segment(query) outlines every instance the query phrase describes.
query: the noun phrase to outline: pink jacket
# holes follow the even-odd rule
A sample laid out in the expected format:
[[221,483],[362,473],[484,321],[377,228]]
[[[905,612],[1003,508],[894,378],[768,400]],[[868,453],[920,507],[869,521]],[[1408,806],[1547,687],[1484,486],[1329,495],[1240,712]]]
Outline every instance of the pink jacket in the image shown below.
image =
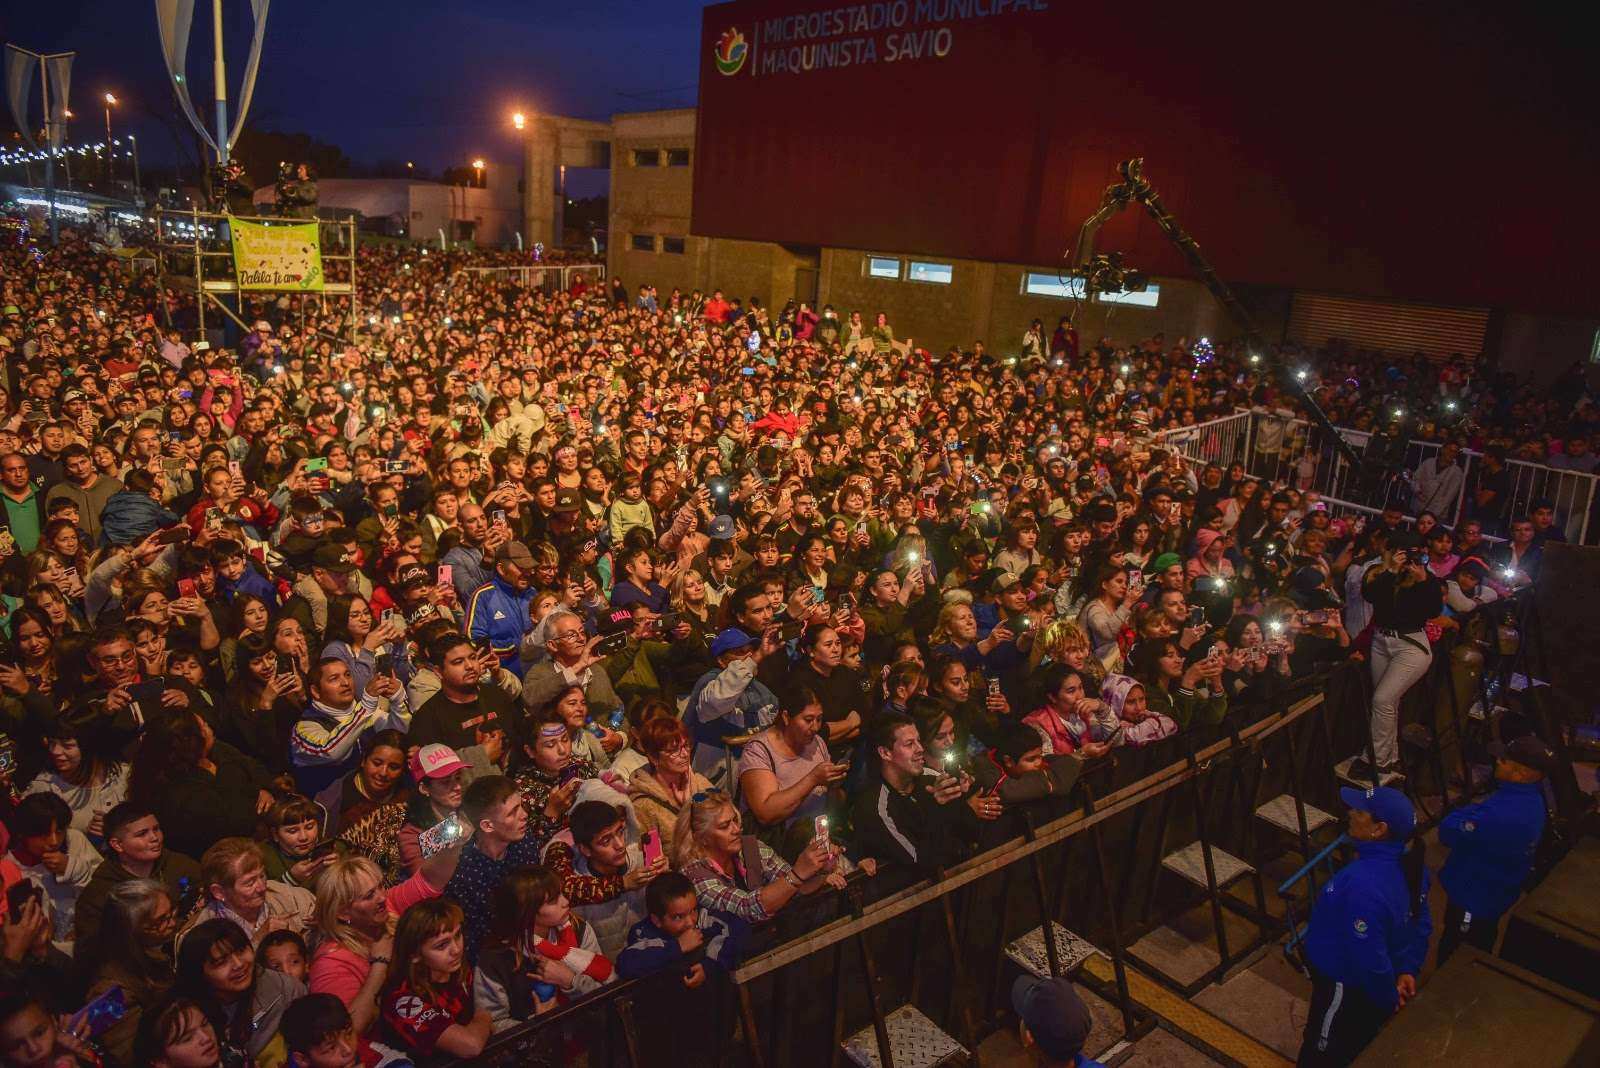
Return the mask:
[[[367,957],[356,953],[332,938],[324,938],[314,952],[309,971],[309,984],[311,993],[331,993],[347,1005],[353,1002],[370,973],[371,964]],[[441,892],[426,881],[420,871],[386,892],[386,902],[391,912],[398,916],[414,904],[440,896]]]

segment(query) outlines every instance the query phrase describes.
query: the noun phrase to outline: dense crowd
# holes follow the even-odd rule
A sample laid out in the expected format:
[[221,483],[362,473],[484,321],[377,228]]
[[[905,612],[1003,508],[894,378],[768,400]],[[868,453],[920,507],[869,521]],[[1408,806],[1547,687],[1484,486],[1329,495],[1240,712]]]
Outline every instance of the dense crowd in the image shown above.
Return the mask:
[[[1085,765],[1177,734],[1353,656],[1373,661],[1375,772],[1394,771],[1397,702],[1431,659],[1427,643],[1534,576],[1552,516],[1484,514],[1454,531],[1392,508],[1366,523],[1335,519],[1313,491],[1183,459],[1160,434],[1245,406],[1298,415],[1298,399],[1243,349],[1156,337],[1126,346],[1032,323],[1016,353],[965,346],[934,354],[906,345],[883,316],[610,285],[551,293],[456,272],[512,256],[363,246],[359,306],[270,295],[240,309],[251,330],[197,341],[192,296],[135,273],[73,230],[52,250],[18,230],[0,251],[0,343],[7,371],[0,429],[0,798],[5,896],[0,1055],[15,1064],[267,1065],[432,1064],[480,1052],[492,1035],[625,978],[674,968],[691,998],[795,902],[859,879],[888,886],[1014,836],[1024,811],[1068,796]],[[1427,416],[1415,432],[1518,455],[1585,457],[1596,415],[1581,391],[1532,393],[1475,364],[1336,353],[1272,355],[1315,367],[1321,403],[1338,422],[1374,426],[1400,397]],[[1492,549],[1484,525],[1506,520],[1512,540]]]

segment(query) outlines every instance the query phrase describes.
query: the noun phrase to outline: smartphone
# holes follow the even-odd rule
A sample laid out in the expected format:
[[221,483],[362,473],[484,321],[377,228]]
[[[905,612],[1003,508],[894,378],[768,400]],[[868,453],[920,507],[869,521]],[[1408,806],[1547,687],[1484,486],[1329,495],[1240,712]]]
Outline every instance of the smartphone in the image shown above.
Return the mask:
[[990,696],[1001,696],[1001,685],[998,679],[989,679],[987,685],[987,691]]
[[67,579],[69,583],[77,581],[79,576],[78,569],[74,566],[67,566],[63,568],[63,576]]
[[221,509],[213,507],[206,509],[205,516],[205,527],[212,528],[220,527],[223,523],[225,515]]
[[582,778],[583,774],[582,767],[574,761],[564,766],[558,776],[558,788],[562,787],[571,782]]
[[399,508],[397,504],[391,504],[382,508],[381,513],[385,518],[395,518],[399,516]]
[[122,986],[113,986],[103,994],[87,1004],[70,1018],[69,1029],[75,1032],[83,1025],[87,1025],[89,1038],[98,1038],[124,1017],[127,1009],[125,995]]
[[1191,606],[1187,623],[1187,627],[1203,627],[1206,623],[1206,613],[1203,607],[1195,606]]
[[596,643],[593,650],[594,654],[601,657],[613,655],[626,647],[628,640],[628,634],[625,630],[608,636]]
[[856,608],[856,599],[851,593],[842,593],[838,599],[838,613],[848,616],[854,613]]
[[492,513],[492,522],[498,524],[505,524],[507,520],[507,512],[503,509],[495,509]]
[[1142,589],[1144,584],[1144,576],[1141,568],[1129,568],[1127,571],[1127,581],[1130,588],[1136,590]]
[[179,443],[182,439],[181,431],[173,430],[168,432],[168,441],[174,443]]
[[424,860],[452,847],[464,837],[466,829],[457,816],[453,814],[436,824],[420,832],[418,836],[418,846]]
[[7,914],[13,921],[20,917],[22,910],[29,899],[39,900],[42,908],[43,900],[43,893],[40,887],[27,878],[23,878],[8,888],[6,894]]
[[407,473],[409,466],[407,462],[403,460],[390,460],[385,462],[384,469],[387,474],[403,474]]
[[177,588],[180,599],[192,599],[197,597],[197,587],[194,579],[190,578],[182,578],[177,581]]
[[320,841],[312,848],[308,854],[308,858],[317,858],[325,855],[334,854],[337,850],[337,843],[335,839],[325,839]]
[[804,631],[806,624],[802,619],[787,619],[779,624],[779,637],[786,642],[799,636]]
[[830,845],[828,821],[828,817],[824,815],[819,815],[814,818],[814,835],[816,839],[822,842],[826,848]]
[[392,653],[386,651],[376,654],[374,660],[374,670],[376,675],[388,675],[393,672],[394,660]]
[[308,474],[320,472],[327,470],[329,465],[329,460],[325,457],[313,457],[306,460],[304,468],[304,472]]
[[296,668],[292,657],[281,653],[276,653],[275,660],[274,676],[292,676],[296,674]]
[[228,469],[231,477],[242,477],[242,464],[238,461],[230,461],[228,464]]
[[640,843],[644,862],[647,866],[653,864],[662,857],[662,850],[659,832],[653,829],[645,832],[641,837]]
[[439,586],[452,586],[453,572],[452,565],[444,564],[439,564],[437,570],[436,584]]

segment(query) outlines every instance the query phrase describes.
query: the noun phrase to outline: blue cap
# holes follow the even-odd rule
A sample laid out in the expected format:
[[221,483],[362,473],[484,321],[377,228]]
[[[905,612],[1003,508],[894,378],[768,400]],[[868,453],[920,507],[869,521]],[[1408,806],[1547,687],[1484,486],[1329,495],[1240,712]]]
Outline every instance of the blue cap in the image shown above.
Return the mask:
[[734,538],[736,534],[736,525],[734,520],[730,515],[722,514],[714,517],[708,525],[707,531],[708,537],[714,540],[729,540]]
[[710,647],[710,652],[713,657],[720,657],[726,653],[760,643],[760,639],[751,635],[743,629],[735,627],[723,630],[715,637]]
[[1349,808],[1363,811],[1389,826],[1390,839],[1399,841],[1410,837],[1415,827],[1416,813],[1410,799],[1402,792],[1391,787],[1374,787],[1363,790],[1343,786],[1340,790],[1340,798]]

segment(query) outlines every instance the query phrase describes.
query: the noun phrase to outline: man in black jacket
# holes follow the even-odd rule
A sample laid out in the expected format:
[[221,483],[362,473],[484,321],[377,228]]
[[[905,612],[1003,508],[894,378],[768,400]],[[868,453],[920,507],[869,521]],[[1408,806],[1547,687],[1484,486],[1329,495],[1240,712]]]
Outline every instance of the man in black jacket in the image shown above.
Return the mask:
[[[886,714],[875,721],[870,739],[881,770],[853,800],[853,859],[872,857],[882,866],[907,866],[926,870],[943,867],[959,859],[976,837],[976,820],[969,806],[960,802],[971,782],[964,774],[925,767],[924,750],[914,721],[904,715]],[[993,806],[997,815],[1001,804],[997,798],[982,798],[979,802]]]

